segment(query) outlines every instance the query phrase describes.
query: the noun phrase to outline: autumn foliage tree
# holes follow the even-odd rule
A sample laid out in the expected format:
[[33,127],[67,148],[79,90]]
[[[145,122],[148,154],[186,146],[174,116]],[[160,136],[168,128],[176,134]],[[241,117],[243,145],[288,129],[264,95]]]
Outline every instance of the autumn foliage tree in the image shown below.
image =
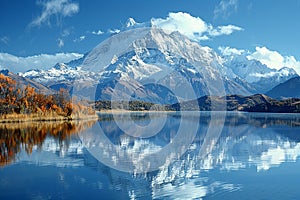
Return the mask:
[[33,114],[37,113],[43,115],[52,114],[61,115],[59,116],[69,117],[80,112],[84,112],[84,114],[92,114],[92,109],[88,106],[84,106],[79,102],[74,103],[67,90],[61,88],[56,94],[48,95],[42,94],[37,92],[33,87],[27,86],[23,89],[16,86],[16,82],[11,78],[0,73],[0,115],[15,114]]
[[9,113],[13,111],[14,109],[16,98],[14,94],[16,90],[16,82],[10,78],[2,74],[0,74],[0,112],[3,113]]

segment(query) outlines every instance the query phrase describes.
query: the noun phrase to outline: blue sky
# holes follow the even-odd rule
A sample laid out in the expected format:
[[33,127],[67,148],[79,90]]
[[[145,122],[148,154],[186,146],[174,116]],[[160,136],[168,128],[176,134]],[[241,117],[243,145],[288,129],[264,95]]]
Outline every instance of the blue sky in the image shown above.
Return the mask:
[[[180,17],[179,22],[176,26],[187,26],[182,28],[183,33],[193,33],[190,30],[199,28],[201,36],[208,37],[204,40],[198,38],[198,43],[217,49],[226,49],[250,52],[250,57],[257,58],[274,65],[281,62],[276,69],[283,65],[297,65],[300,72],[300,41],[299,37],[300,29],[300,0],[279,1],[275,0],[159,0],[144,1],[138,0],[112,0],[108,1],[90,0],[0,0],[0,60],[0,64],[5,65],[6,61],[18,58],[39,58],[40,55],[57,57],[56,61],[63,61],[77,57],[90,50],[110,35],[113,30],[121,29],[130,16],[138,22],[147,22],[153,20],[159,23],[159,19],[169,26]],[[207,26],[204,31],[201,25],[202,21]],[[186,15],[178,15],[179,11]]]

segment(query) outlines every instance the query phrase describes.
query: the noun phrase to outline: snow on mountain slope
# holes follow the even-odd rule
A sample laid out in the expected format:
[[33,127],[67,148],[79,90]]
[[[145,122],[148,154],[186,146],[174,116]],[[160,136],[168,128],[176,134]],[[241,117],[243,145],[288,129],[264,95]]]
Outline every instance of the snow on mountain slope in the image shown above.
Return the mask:
[[53,81],[69,80],[73,80],[81,75],[85,75],[83,74],[87,72],[81,70],[80,67],[76,68],[72,68],[63,63],[58,63],[52,68],[48,70],[31,70],[24,73],[18,73],[21,75],[29,78],[42,83],[47,83]]
[[295,70],[287,67],[284,67],[279,70],[264,74],[253,74],[256,76],[260,77],[260,80],[257,82],[253,83],[254,87],[259,91],[261,91],[261,93],[264,93],[268,91],[274,87],[282,83],[295,77],[298,77],[298,75]]
[[263,93],[269,90],[275,86],[291,78],[298,76],[295,70],[285,67],[279,70],[272,69],[263,64],[259,61],[254,59],[250,60],[248,59],[246,54],[236,55],[223,56],[223,63],[226,67],[230,68],[235,75],[253,86],[258,93]]
[[91,84],[97,84],[98,80],[101,79],[99,75],[93,72],[90,72],[82,70],[80,66],[76,67],[70,67],[69,65],[62,63],[58,63],[52,68],[48,70],[38,70],[40,69],[32,70],[28,71],[24,73],[19,73],[19,75],[30,79],[36,82],[38,82],[46,86],[51,89],[58,90],[61,88],[67,89],[67,90],[71,91],[73,87],[73,84],[75,80],[78,82]]
[[[230,69],[223,66],[221,57],[218,56],[215,51],[208,47],[203,47],[177,32],[167,33],[160,29],[152,28],[147,28],[143,29],[136,29],[115,35],[108,39],[91,51],[82,64],[82,70],[89,71],[99,72],[102,78],[99,83],[97,91],[99,93],[98,97],[108,99],[115,91],[116,83],[121,83],[128,91],[128,96],[139,90],[139,96],[135,93],[137,99],[147,100],[152,99],[150,93],[155,93],[155,89],[152,87],[151,91],[144,85],[149,83],[156,84],[163,86],[173,92],[180,99],[186,99],[202,96],[206,94],[217,95],[225,94],[224,87],[227,93],[251,94],[246,88],[231,78],[236,77]],[[169,104],[175,102],[165,102]],[[186,89],[190,87],[190,91]]]
[[[100,44],[82,58],[70,62],[66,64],[61,63],[48,70],[31,70],[24,73],[20,73],[20,75],[41,83],[51,88],[56,89],[62,87],[72,90],[75,84],[77,88],[77,94],[91,99],[105,99],[110,100],[113,94],[116,94],[117,98],[131,98],[152,101],[158,103],[173,103],[179,99],[189,99],[207,95],[239,94],[246,95],[257,93],[262,93],[277,85],[297,75],[296,72],[289,68],[284,68],[280,70],[271,69],[255,60],[248,60],[245,55],[221,57],[212,49],[208,47],[200,46],[199,43],[192,41],[178,32],[167,33],[161,29],[153,28],[136,28],[147,26],[146,24],[136,23],[133,19],[129,19],[124,29],[128,30],[112,36]],[[123,91],[116,91],[117,87],[122,88]]]

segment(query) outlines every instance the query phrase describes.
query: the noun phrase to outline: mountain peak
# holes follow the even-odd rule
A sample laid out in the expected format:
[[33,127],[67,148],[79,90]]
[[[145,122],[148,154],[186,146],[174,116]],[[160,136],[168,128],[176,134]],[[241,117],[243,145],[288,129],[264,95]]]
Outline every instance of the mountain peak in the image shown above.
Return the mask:
[[[225,94],[236,94],[247,95],[255,93],[263,93],[278,84],[292,77],[291,69],[284,69],[279,70],[271,69],[256,60],[251,60],[247,59],[246,55],[241,55],[235,59],[221,58],[212,48],[203,46],[178,32],[169,32],[165,30],[154,27],[144,27],[145,23],[137,23],[133,18],[129,18],[127,24],[128,29],[110,37],[81,58],[66,64],[58,63],[54,68],[40,73],[36,71],[22,75],[48,85],[52,88],[53,84],[60,85],[68,85],[76,87],[74,91],[78,92],[78,96],[82,96],[92,99],[110,100],[113,94],[117,94],[120,99],[132,95],[130,98],[158,103],[173,103],[175,99],[193,99],[205,95],[215,95],[224,96]],[[125,91],[118,91],[118,87],[123,88]],[[163,96],[169,96],[167,101]],[[189,92],[189,88],[196,91]],[[177,97],[173,98],[175,92]]]
[[129,18],[126,23],[126,27],[128,28],[136,25],[137,23],[133,18]]
[[6,76],[9,74],[9,70],[7,69],[2,69],[4,70],[0,70],[0,74],[2,74]]
[[53,67],[58,70],[63,70],[67,68],[68,66],[66,64],[62,63],[58,63]]
[[296,71],[292,68],[286,67],[284,67],[278,70],[281,74],[287,75],[291,74],[289,75],[298,75]]

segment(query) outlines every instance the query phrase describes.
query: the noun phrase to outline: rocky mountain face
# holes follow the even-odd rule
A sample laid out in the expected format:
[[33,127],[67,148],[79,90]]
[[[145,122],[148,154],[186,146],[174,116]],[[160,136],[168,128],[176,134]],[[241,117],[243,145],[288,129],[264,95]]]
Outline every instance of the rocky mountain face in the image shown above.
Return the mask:
[[96,47],[82,58],[78,60],[65,64],[61,63],[48,70],[31,70],[19,75],[38,82],[52,89],[56,90],[62,87],[68,89],[78,96],[84,97],[93,100],[139,100],[164,104],[171,104],[179,102],[198,98],[205,95],[222,96],[228,94],[249,95],[257,93],[264,93],[278,84],[298,75],[295,71],[289,68],[285,68],[278,70],[271,69],[257,61],[253,60],[249,60],[244,56],[232,58],[221,57],[211,48],[202,46],[177,32],[167,33],[162,30],[154,28],[141,28],[122,32],[111,37]]

